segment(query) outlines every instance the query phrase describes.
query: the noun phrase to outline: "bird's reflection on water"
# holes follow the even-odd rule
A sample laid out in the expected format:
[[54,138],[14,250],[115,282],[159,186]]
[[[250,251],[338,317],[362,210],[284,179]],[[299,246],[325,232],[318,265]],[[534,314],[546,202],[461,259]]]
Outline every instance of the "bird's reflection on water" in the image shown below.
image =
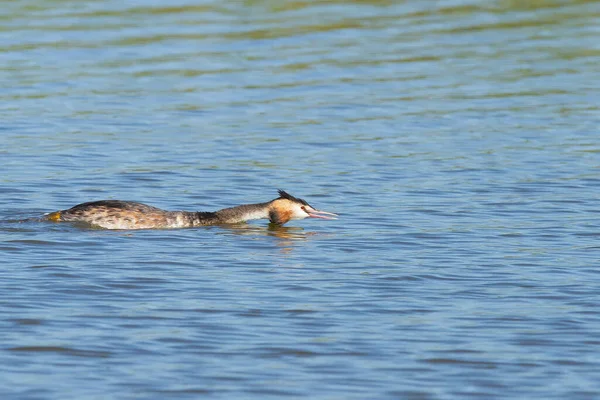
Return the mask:
[[320,236],[320,232],[310,231],[305,231],[302,227],[294,226],[283,226],[275,224],[269,224],[265,226],[252,225],[248,224],[241,224],[237,225],[231,225],[226,227],[226,234],[231,234],[243,236],[266,237],[273,237],[277,239],[276,244],[284,253],[291,252],[296,245],[301,242],[305,242],[306,240]]
[[283,226],[271,223],[266,226],[261,226],[246,224],[241,224],[231,225],[226,227],[227,232],[238,235],[249,236],[269,236],[287,240],[305,240],[310,237],[317,234],[317,232],[305,231],[302,227],[292,226]]

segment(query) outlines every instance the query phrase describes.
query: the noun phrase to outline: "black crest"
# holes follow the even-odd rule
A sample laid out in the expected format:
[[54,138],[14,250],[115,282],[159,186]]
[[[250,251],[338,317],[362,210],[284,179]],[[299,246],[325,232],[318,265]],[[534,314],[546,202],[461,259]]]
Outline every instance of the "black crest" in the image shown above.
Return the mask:
[[300,203],[304,205],[309,206],[309,205],[305,200],[298,198],[295,197],[280,189],[279,188],[278,192],[280,196],[279,198],[283,199],[287,199],[294,202]]

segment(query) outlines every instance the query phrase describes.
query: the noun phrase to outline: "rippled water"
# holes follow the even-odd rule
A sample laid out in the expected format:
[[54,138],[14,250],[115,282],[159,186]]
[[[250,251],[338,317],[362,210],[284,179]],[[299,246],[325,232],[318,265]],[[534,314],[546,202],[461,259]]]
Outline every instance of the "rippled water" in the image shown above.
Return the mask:
[[[596,398],[600,396],[599,141],[600,105],[600,3],[592,1],[404,1],[339,1],[151,2],[21,0],[4,3],[0,22],[0,222],[1,398],[309,398],[314,399],[417,398]],[[18,221],[86,201],[112,198],[141,201],[168,209],[210,210],[275,198],[278,187],[343,217],[337,221],[304,220],[275,230],[259,220],[243,227],[145,231],[104,231],[63,224]]]

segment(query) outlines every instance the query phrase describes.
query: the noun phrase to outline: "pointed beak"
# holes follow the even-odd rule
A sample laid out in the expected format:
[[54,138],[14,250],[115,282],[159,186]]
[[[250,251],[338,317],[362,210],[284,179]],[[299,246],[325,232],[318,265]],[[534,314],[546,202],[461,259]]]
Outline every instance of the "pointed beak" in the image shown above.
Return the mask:
[[309,214],[309,218],[317,218],[329,220],[335,220],[338,215],[334,213],[327,212],[314,209],[310,208],[312,209],[305,209],[305,213]]

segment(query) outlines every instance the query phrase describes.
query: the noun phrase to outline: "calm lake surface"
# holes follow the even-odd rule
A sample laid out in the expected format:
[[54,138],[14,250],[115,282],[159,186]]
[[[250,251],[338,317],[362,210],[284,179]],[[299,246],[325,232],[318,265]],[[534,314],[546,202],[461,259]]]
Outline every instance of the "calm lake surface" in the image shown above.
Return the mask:
[[[0,19],[0,395],[1,399],[253,399],[278,398],[337,399],[431,399],[498,398],[595,399],[600,397],[600,5],[597,1],[180,1],[129,1],[21,0],[4,2]],[[280,187],[320,208],[341,214],[338,221],[303,220],[276,229],[259,220],[243,226],[175,230],[111,231],[44,222],[19,222],[86,201],[106,199],[136,200],[167,209],[207,210],[272,200]]]

